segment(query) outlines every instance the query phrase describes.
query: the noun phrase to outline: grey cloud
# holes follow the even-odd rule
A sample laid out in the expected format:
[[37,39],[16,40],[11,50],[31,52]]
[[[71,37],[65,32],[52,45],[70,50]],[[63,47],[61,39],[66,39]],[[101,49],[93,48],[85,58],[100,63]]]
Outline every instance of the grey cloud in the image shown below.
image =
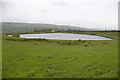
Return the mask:
[[[2,2],[3,6],[2,8],[3,10],[3,16],[2,14],[3,21],[9,21],[26,22],[32,22],[49,23],[60,24],[71,25],[90,28],[110,29],[117,28],[118,22],[117,17],[118,19],[118,11],[117,0],[20,0],[23,2],[17,2],[17,0],[12,0],[13,2]],[[9,1],[8,0],[4,0],[7,1]]]
[[65,2],[52,2],[51,5],[60,6],[67,6],[69,4]]

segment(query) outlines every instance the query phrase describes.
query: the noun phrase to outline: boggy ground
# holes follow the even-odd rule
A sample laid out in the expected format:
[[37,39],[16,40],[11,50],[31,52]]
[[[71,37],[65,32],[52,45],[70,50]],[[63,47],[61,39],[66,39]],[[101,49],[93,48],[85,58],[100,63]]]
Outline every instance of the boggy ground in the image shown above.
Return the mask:
[[2,51],[2,74],[3,78],[50,78],[117,78],[118,76],[118,32],[81,32],[79,33],[98,35],[105,36],[107,37],[114,38],[114,40],[106,41],[70,41],[50,40],[33,40],[21,39],[13,37],[9,37],[3,34]]

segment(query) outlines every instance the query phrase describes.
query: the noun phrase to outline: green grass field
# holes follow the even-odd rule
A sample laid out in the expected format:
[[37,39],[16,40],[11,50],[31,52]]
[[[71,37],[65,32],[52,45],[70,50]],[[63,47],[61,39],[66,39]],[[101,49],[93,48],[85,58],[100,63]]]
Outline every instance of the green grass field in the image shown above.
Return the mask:
[[[2,77],[2,45],[0,45],[0,80]],[[2,44],[2,35],[0,33],[0,44]]]
[[[92,34],[104,36],[114,38],[114,40],[108,41],[58,41],[54,40],[42,41],[33,41],[35,40],[29,41],[21,41],[5,40],[11,38],[3,34],[2,49],[2,77],[5,78],[118,78],[118,32],[82,32],[80,33],[88,34]],[[66,43],[68,42],[73,43],[72,45],[64,44],[62,43]]]

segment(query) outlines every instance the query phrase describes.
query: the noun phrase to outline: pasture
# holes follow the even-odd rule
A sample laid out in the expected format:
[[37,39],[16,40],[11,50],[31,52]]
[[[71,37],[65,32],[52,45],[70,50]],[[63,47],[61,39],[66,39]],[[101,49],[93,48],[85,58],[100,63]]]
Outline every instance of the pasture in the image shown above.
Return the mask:
[[33,39],[34,40],[25,39],[21,39],[17,37],[10,37],[4,34],[3,33],[2,44],[2,77],[5,78],[118,78],[118,32],[80,32],[78,33],[87,34],[98,35],[107,37],[112,38],[114,38],[114,40],[106,41],[69,41],[53,40]]

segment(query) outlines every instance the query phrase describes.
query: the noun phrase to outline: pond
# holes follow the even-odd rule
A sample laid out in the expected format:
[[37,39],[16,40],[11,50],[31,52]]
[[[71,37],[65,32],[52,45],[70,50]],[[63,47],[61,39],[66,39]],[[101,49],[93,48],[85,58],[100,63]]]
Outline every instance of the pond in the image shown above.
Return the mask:
[[33,39],[37,39],[41,38],[41,39],[45,38],[46,39],[59,40],[80,40],[78,39],[83,40],[114,40],[109,38],[108,38],[95,35],[89,35],[83,34],[79,34],[65,33],[44,33],[40,34],[20,34],[20,38],[26,38]]
[[11,37],[13,36],[11,35],[7,35]]

